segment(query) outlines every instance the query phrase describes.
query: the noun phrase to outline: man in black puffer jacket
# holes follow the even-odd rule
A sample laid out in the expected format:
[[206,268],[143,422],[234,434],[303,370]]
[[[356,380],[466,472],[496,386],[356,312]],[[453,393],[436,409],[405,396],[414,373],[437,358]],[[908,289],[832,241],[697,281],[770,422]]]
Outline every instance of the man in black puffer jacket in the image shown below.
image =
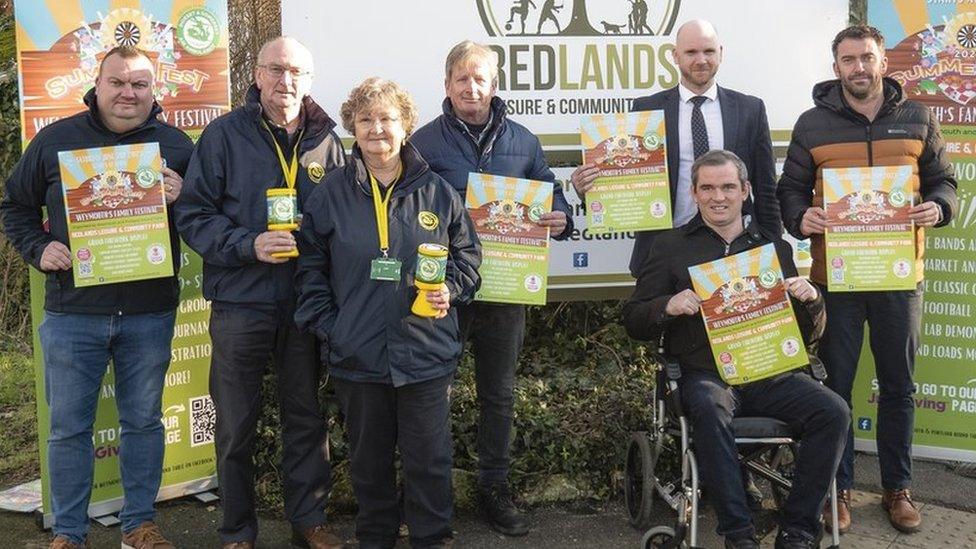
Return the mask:
[[[921,330],[923,263],[925,228],[947,225],[957,208],[956,183],[935,115],[920,103],[905,100],[903,88],[894,80],[883,77],[887,66],[883,37],[874,27],[854,26],[840,32],[833,41],[834,69],[838,79],[816,84],[813,94],[816,106],[802,114],[795,126],[777,192],[786,229],[798,239],[810,238],[813,261],[810,277],[823,291],[829,320],[819,353],[828,371],[827,384],[850,403],[866,322],[870,327],[871,345],[880,391],[877,430],[878,451],[884,495],[882,502],[893,526],[904,532],[916,531],[922,520],[909,492],[911,481],[911,451],[914,415],[914,361]],[[915,225],[915,287],[910,291],[829,292],[824,237],[827,219],[823,207],[823,168],[828,168],[911,165],[910,187],[917,200],[909,214]],[[843,533],[851,526],[850,491],[853,485],[853,434],[851,430],[837,476],[839,499],[838,527]]]

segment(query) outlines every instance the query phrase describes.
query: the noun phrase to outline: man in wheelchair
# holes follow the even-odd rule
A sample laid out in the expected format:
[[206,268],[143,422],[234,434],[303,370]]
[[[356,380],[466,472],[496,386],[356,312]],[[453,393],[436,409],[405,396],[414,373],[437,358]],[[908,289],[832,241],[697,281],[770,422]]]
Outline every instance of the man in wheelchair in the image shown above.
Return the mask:
[[766,416],[786,422],[801,440],[792,488],[782,510],[775,548],[817,548],[822,534],[821,512],[842,452],[851,415],[845,401],[812,377],[806,369],[794,370],[734,387],[726,384],[719,375],[708,340],[700,310],[701,300],[693,290],[688,268],[773,242],[800,329],[808,349],[821,336],[825,323],[823,296],[804,278],[798,277],[790,245],[742,215],[742,207],[750,191],[745,165],[734,153],[714,149],[698,158],[692,166],[692,195],[700,213],[685,225],[657,236],[644,270],[639,275],[634,293],[623,309],[623,322],[631,338],[654,341],[664,334],[666,352],[681,366],[679,385],[683,410],[692,425],[695,452],[700,474],[718,518],[718,533],[724,537],[727,549],[759,547],[744,489],[731,420],[737,416]]

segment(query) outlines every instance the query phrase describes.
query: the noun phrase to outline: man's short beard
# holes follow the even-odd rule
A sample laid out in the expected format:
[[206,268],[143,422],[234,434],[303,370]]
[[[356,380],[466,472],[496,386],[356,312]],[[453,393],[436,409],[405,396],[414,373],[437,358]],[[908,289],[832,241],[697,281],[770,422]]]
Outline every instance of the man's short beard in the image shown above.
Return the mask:
[[863,90],[855,88],[845,80],[842,80],[842,86],[849,95],[858,100],[865,100],[881,92],[882,87],[881,78],[876,79],[872,79],[871,85],[868,88]]

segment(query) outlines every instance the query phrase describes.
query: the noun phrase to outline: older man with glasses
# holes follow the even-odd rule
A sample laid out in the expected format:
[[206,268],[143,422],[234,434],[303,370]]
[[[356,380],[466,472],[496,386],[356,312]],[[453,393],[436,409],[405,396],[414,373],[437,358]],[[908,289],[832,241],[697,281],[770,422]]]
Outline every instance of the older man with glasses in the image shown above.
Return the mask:
[[304,201],[327,172],[346,163],[341,143],[334,131],[335,123],[308,95],[311,87],[313,64],[310,52],[293,38],[279,37],[265,44],[260,50],[254,81],[243,106],[213,121],[202,134],[188,167],[183,199],[177,208],[178,227],[185,242],[202,256],[204,263],[204,296],[213,303],[209,330],[213,341],[210,388],[217,411],[216,438],[218,475],[223,503],[223,521],[219,531],[224,547],[251,548],[254,544],[258,528],[254,505],[254,443],[263,374],[270,362],[276,367],[283,445],[281,465],[286,514],[293,527],[293,543],[301,547],[324,548],[342,547],[341,541],[325,529],[325,505],[331,482],[326,422],[317,398],[320,376],[318,351],[314,335],[299,330],[293,320],[297,295],[294,283],[295,262],[290,257],[297,245],[290,230],[269,230],[268,196],[294,194],[293,211],[299,211]]

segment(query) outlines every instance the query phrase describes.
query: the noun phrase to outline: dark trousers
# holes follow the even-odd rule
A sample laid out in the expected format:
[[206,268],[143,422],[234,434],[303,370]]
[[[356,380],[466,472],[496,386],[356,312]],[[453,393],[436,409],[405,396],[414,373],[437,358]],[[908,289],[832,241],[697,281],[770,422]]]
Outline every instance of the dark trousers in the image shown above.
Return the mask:
[[849,410],[841,398],[803,372],[792,372],[741,386],[729,387],[714,373],[686,370],[680,382],[682,403],[692,425],[695,452],[702,481],[709,487],[710,498],[718,516],[718,534],[731,538],[740,538],[755,534],[751,513],[745,496],[731,422],[734,416],[761,416],[779,419],[791,425],[801,437],[792,489],[781,512],[781,528],[815,537],[819,533],[821,510],[843,449],[844,437],[850,423]]
[[516,365],[525,334],[525,305],[497,304],[474,302],[459,308],[459,321],[462,343],[470,341],[475,363],[476,386],[479,408],[478,437],[477,441],[479,462],[479,485],[484,486],[508,482],[512,423],[514,404],[514,385]]
[[395,449],[399,449],[403,472],[404,498],[404,513],[413,548],[438,547],[452,538],[451,522],[453,507],[452,476],[452,443],[450,421],[450,395],[453,373],[439,378],[398,387],[385,384],[355,382],[333,378],[336,395],[342,408],[348,437],[351,480],[359,508],[356,519],[356,533],[361,548],[392,548],[396,543],[400,521],[395,468]]
[[[886,489],[898,490],[910,487],[912,466],[911,458],[914,418],[914,361],[921,330],[922,291],[920,286],[913,291],[830,293],[822,286],[828,320],[818,353],[828,371],[827,385],[851,405],[852,390],[863,341],[865,320],[869,328],[869,336],[879,388],[876,435],[882,485]],[[843,457],[837,473],[838,489],[850,489],[853,485],[853,428],[850,428]]]
[[211,313],[210,330],[213,346],[210,380],[210,391],[217,411],[216,432],[217,469],[222,501],[223,521],[218,531],[223,542],[252,541],[256,538],[258,525],[254,509],[254,469],[253,462],[256,425],[261,412],[261,392],[262,378],[270,361],[275,365],[282,431],[282,468],[285,514],[295,529],[301,530],[325,523],[325,506],[331,483],[326,422],[318,400],[320,368],[315,337],[299,331],[288,311],[274,311],[237,307],[229,308],[215,305]]

